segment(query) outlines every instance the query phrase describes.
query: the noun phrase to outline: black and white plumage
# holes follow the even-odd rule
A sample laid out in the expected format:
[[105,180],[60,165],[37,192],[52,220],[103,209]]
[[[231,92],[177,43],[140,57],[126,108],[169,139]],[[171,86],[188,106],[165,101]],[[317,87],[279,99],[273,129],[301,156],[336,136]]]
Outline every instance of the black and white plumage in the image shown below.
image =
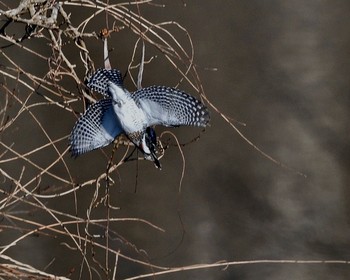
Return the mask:
[[105,99],[100,100],[89,107],[86,111],[79,119],[75,125],[69,139],[70,143],[70,149],[73,156],[77,156],[83,153],[106,146],[112,142],[116,137],[122,133],[126,135],[144,154],[146,159],[152,160],[157,167],[161,167],[155,154],[156,138],[154,130],[150,126],[161,125],[170,127],[175,126],[186,125],[204,127],[208,124],[210,118],[208,110],[204,104],[192,96],[184,92],[177,89],[163,86],[154,86],[143,88],[132,93],[130,93],[124,88],[121,73],[115,69],[99,69],[87,80],[86,84],[89,89],[96,91],[105,96]]
[[69,138],[71,152],[73,157],[108,145],[119,135],[123,132],[118,119],[113,109],[112,103],[112,99],[102,99],[88,107],[86,111],[77,121]]

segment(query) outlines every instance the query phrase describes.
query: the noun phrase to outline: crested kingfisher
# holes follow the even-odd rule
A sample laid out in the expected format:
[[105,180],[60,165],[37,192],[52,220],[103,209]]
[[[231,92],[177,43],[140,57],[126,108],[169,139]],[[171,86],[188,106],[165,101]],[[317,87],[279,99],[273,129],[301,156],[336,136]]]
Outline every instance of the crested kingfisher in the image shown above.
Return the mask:
[[83,115],[79,118],[74,127],[69,138],[70,150],[73,156],[77,156],[95,149],[104,147],[113,142],[115,138],[121,134],[125,134],[128,138],[138,149],[142,151],[146,159],[153,161],[156,167],[160,168],[160,164],[155,152],[157,141],[155,132],[152,127],[156,125],[161,125],[169,127],[176,127],[182,125],[204,127],[208,124],[210,118],[208,109],[202,102],[190,95],[177,89],[164,86],[153,86],[140,89],[132,93],[124,88],[122,76],[120,71],[116,69],[104,69],[100,68],[87,79],[86,84],[89,89],[98,92],[104,96],[105,98],[98,101],[89,107]]

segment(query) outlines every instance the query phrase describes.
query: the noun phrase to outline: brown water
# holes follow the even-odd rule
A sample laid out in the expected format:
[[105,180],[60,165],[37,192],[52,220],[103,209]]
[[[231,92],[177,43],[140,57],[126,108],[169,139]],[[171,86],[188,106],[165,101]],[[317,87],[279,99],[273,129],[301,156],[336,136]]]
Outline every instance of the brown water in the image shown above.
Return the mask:
[[[150,262],[163,266],[178,266],[222,261],[269,259],[318,260],[348,260],[350,251],[349,202],[349,97],[350,1],[208,1],[192,0],[184,7],[181,1],[163,1],[165,8],[145,8],[143,14],[154,21],[175,20],[187,29],[193,40],[195,51],[195,59],[207,97],[225,114],[247,125],[236,124],[245,136],[270,156],[307,175],[306,178],[276,164],[264,157],[244,140],[212,110],[211,126],[201,136],[200,140],[184,147],[186,166],[181,192],[179,192],[182,164],[181,156],[176,148],[171,148],[162,160],[163,171],[156,170],[150,162],[139,162],[137,188],[135,193],[136,164],[132,162],[121,167],[119,173],[121,181],[111,188],[111,202],[122,209],[111,212],[113,217],[136,217],[145,219],[165,229],[163,233],[137,223],[117,223],[113,228],[138,247],[146,251]],[[224,270],[218,268],[165,275],[155,279],[350,279],[350,269],[347,265],[273,264],[231,266]],[[59,275],[66,275],[71,267],[78,269],[82,257],[74,255],[56,240],[45,241],[29,238],[9,253],[13,256],[42,269],[56,256],[55,261],[48,270]],[[105,169],[106,159],[97,151],[74,160],[66,157],[77,182],[94,173],[99,174]],[[156,61],[145,72],[144,86],[155,84],[175,85],[178,78]],[[57,119],[58,112],[49,109],[42,112],[47,122],[58,128],[57,136],[68,134],[74,123],[74,118]],[[111,63],[126,66],[131,54],[130,42],[124,42],[116,36],[112,39],[118,41]],[[72,196],[49,200],[49,205],[57,209],[69,211],[74,215],[74,200]],[[92,187],[79,190],[79,213],[83,218],[94,191]],[[141,273],[134,265],[121,260],[118,267],[118,279]],[[15,141],[20,148],[27,141],[39,141],[31,129],[23,127],[22,132]],[[199,129],[171,129],[183,143],[199,134]],[[138,257],[131,248],[114,239],[109,246]],[[99,208],[94,215],[104,217],[106,210]],[[101,43],[92,48],[96,55],[101,51]],[[10,142],[11,136],[3,135],[2,141]],[[103,230],[96,228],[96,234],[102,234]],[[103,66],[96,58],[96,65]],[[218,68],[212,72],[206,68]],[[77,272],[71,277],[76,280]],[[19,168],[10,165],[5,168]]]

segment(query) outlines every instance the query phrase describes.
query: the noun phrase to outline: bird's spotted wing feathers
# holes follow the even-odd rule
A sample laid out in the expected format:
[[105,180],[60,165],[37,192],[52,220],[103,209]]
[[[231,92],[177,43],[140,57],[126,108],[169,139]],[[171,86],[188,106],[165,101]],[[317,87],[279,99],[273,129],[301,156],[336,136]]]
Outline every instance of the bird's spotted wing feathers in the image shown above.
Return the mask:
[[92,150],[106,146],[112,142],[122,131],[118,120],[113,110],[111,99],[103,99],[90,106],[87,110],[79,119],[76,123],[69,138],[71,152],[73,157]]
[[185,125],[198,126],[206,127],[210,119],[209,112],[205,105],[194,97],[182,91],[173,88],[162,86],[153,86],[141,89],[133,93],[132,97],[139,107],[141,107],[148,117],[148,126],[154,125],[175,126]]
[[[146,124],[144,131],[135,130],[135,134],[140,135],[144,141],[142,142],[146,147],[156,165],[160,167],[159,162],[155,154],[155,134],[152,139],[150,131],[146,129],[154,125],[174,126],[187,125],[205,127],[208,123],[210,118],[208,109],[203,103],[192,96],[184,92],[173,88],[162,86],[152,86],[135,91],[128,100],[135,103],[142,110],[142,114],[134,113],[133,118]],[[126,117],[123,115],[118,115],[114,107],[113,103],[121,100],[115,100],[118,96],[112,94],[113,84],[124,90],[126,94],[130,94],[123,88],[123,82],[121,73],[116,69],[98,69],[94,74],[87,79],[86,84],[89,89],[100,93],[108,98],[100,100],[89,107],[76,123],[69,138],[70,148],[72,156],[77,156],[83,153],[106,146],[112,142],[120,134],[125,132],[121,125],[119,118]],[[123,119],[123,124],[128,120]]]
[[115,84],[121,87],[123,87],[123,81],[122,76],[120,71],[116,69],[108,69],[100,68],[91,76],[87,79],[86,83],[87,87],[91,90],[96,91],[103,95],[107,97],[111,97],[108,88],[109,90],[109,82],[113,82]]

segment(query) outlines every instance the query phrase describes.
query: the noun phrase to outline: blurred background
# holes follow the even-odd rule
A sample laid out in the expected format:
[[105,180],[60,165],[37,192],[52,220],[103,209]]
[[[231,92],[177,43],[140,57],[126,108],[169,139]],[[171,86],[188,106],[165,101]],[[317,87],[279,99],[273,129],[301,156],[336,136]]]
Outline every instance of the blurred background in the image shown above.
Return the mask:
[[[179,187],[183,165],[181,154],[175,146],[169,147],[161,161],[163,169],[158,171],[150,161],[132,161],[122,165],[110,178],[115,182],[109,188],[109,202],[120,209],[109,211],[110,218],[134,217],[146,220],[162,228],[162,232],[140,222],[118,222],[110,225],[111,229],[124,238],[111,238],[108,246],[124,254],[162,267],[176,267],[221,261],[262,260],[350,260],[349,194],[350,136],[349,132],[350,42],[350,1],[223,1],[153,1],[164,6],[140,5],[140,14],[154,23],[176,21],[187,30],[192,39],[195,53],[194,61],[206,96],[222,113],[233,119],[233,124],[252,142],[264,152],[289,168],[274,163],[251,146],[211,107],[211,125],[204,132],[196,128],[181,128],[171,129],[181,143],[187,143],[199,135],[199,140],[182,147],[186,165],[181,190]],[[204,269],[160,275],[155,279],[350,279],[350,266],[345,264],[268,264],[264,263]],[[7,255],[54,274],[78,279],[82,257],[78,251],[67,248],[75,245],[65,236],[52,237],[32,235],[6,251]],[[73,181],[78,184],[90,178],[96,178],[105,171],[113,146],[109,146],[103,152],[95,151],[74,159],[65,153],[64,158]],[[23,153],[47,141],[37,125],[28,125],[25,115],[0,135],[1,142]],[[40,200],[48,207],[84,218],[97,186],[91,185],[79,189],[73,194]],[[181,78],[158,53],[155,47],[147,47],[146,59],[158,55],[144,69],[143,86],[158,85],[176,86]],[[69,134],[77,117],[61,108],[46,106],[35,112],[44,127],[48,127],[52,140]],[[137,36],[125,29],[109,37],[111,65],[126,72]],[[117,280],[153,271],[149,268],[120,258],[118,262]],[[5,52],[27,67],[38,68],[45,76],[46,71],[34,57],[27,61],[25,53],[18,53],[18,48],[7,48]],[[85,41],[96,67],[103,67],[101,40],[90,38]],[[35,219],[53,221],[48,212],[34,210],[28,204],[7,211],[26,211],[24,216],[33,215]],[[18,179],[26,160],[2,163],[1,168]],[[47,166],[54,158],[54,151],[41,150],[30,157],[41,166]],[[58,194],[65,183],[38,176],[36,181],[42,190],[56,188]],[[24,232],[2,229],[0,244],[5,245]],[[91,217],[106,218],[107,210],[101,203],[93,209]],[[80,8],[71,8],[73,23],[92,14],[90,9],[86,15],[77,12]],[[96,242],[103,242],[97,237],[104,234],[104,228],[91,226],[88,231],[96,236]],[[176,28],[170,27],[181,43],[188,44],[186,36]],[[79,57],[72,55],[71,62],[76,64],[82,80],[84,75]],[[26,169],[22,179],[31,178],[41,171]],[[181,82],[179,88],[196,95],[187,82]],[[96,26],[88,26],[98,32],[107,22],[96,20]],[[53,172],[65,174],[66,169],[59,164],[52,167]],[[62,153],[67,146],[67,139],[56,144]],[[119,149],[115,156],[116,160],[121,158],[126,149]],[[96,249],[96,258],[103,259],[105,252]],[[7,178],[2,181],[10,191],[13,185]],[[126,77],[126,87],[134,91],[131,80]],[[94,249],[88,249],[86,254],[90,257],[95,254]],[[3,218],[2,224],[19,223]],[[66,226],[73,232],[77,230],[74,226]],[[38,94],[33,100],[40,102],[41,98]],[[75,110],[83,112],[81,103]],[[165,129],[157,128],[158,136]],[[99,192],[105,193],[103,183]],[[27,44],[36,44],[32,38]],[[0,154],[7,149],[2,145]],[[73,84],[70,91],[77,91]],[[94,279],[100,278],[93,271]],[[84,226],[80,230],[84,237]]]

